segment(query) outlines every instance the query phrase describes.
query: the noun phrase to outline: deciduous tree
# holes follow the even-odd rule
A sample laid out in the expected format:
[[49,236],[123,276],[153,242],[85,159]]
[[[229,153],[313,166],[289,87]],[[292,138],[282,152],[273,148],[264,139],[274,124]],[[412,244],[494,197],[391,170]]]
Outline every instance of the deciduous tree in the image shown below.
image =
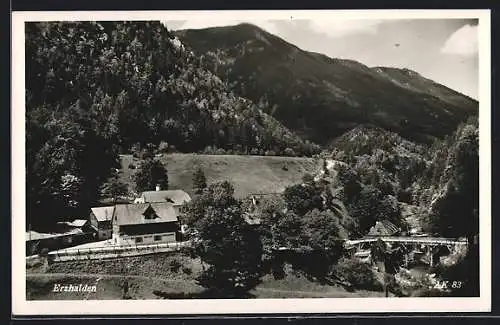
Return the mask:
[[245,221],[240,204],[233,196],[234,190],[229,182],[211,184],[203,194],[193,200],[188,208],[187,222],[190,228],[194,229],[197,236],[195,243],[195,250],[204,264],[208,265],[198,279],[200,284],[219,297],[243,297],[260,282],[262,257],[262,245],[259,236],[253,228]]
[[154,189],[158,184],[163,189],[168,189],[168,176],[167,171],[165,167],[159,160],[153,159],[149,159],[142,162],[140,168],[134,175],[134,180],[136,184],[136,190],[140,192]]
[[202,169],[201,168],[197,168],[193,175],[193,190],[194,188],[196,194],[199,194],[203,192],[203,191],[207,186],[207,182],[206,177]]

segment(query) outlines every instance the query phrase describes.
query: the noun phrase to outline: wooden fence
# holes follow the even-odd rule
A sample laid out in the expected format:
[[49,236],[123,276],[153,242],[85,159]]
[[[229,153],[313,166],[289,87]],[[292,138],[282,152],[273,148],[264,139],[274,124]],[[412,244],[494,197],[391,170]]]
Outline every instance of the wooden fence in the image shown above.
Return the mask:
[[81,248],[82,249],[75,248],[59,250],[48,253],[48,259],[49,263],[56,262],[60,262],[78,260],[82,260],[103,259],[134,256],[158,253],[178,251],[182,248],[190,246],[190,242],[184,242],[161,243],[155,244],[131,245],[117,245],[97,247]]

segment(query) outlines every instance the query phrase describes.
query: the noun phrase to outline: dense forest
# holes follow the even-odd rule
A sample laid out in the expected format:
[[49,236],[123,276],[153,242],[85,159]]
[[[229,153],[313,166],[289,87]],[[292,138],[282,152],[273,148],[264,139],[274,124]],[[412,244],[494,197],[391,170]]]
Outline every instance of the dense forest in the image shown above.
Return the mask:
[[286,154],[309,156],[319,151],[319,147],[307,141],[303,141],[246,99],[234,95],[222,80],[204,68],[203,62],[187,49],[159,22],[65,22],[61,23],[30,23],[26,25],[26,138],[28,198],[28,215],[54,213],[68,214],[78,207],[86,207],[97,199],[99,187],[118,165],[118,153],[128,153],[133,146],[168,144],[168,151],[193,152],[221,152],[247,154],[277,155]]
[[384,196],[393,198],[398,202],[423,208],[421,215],[427,231],[449,237],[472,236],[478,232],[479,167],[478,142],[478,124],[477,117],[472,117],[459,126],[455,132],[429,145],[417,144],[402,138],[397,134],[386,131],[376,127],[361,126],[352,130],[335,140],[327,156],[346,163],[339,168],[338,181],[343,187],[340,194],[347,203],[368,188]]

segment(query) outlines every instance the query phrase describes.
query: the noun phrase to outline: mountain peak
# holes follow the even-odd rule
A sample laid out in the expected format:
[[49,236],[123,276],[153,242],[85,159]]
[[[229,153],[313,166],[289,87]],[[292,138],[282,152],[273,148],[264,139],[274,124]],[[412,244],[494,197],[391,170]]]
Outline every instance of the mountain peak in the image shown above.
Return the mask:
[[415,71],[406,68],[384,67],[375,67],[371,69],[385,77],[395,84],[401,87],[436,97],[449,104],[460,106],[477,107],[478,103],[477,101],[459,92],[425,77]]
[[216,74],[228,80],[233,90],[240,95],[260,104],[263,110],[303,137],[320,144],[327,144],[334,138],[358,125],[369,123],[398,133],[409,139],[427,141],[435,137],[441,137],[453,131],[459,123],[477,112],[477,103],[460,94],[434,82],[407,68],[368,67],[354,60],[331,58],[322,54],[305,51],[252,24],[243,23],[238,25],[202,30],[192,30],[180,37],[198,54],[214,53],[212,66]]

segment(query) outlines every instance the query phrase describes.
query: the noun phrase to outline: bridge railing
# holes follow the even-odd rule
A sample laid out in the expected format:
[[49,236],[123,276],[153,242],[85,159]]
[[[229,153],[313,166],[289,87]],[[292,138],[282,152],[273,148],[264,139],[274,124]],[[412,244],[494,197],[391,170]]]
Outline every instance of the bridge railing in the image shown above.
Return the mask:
[[388,237],[373,237],[363,238],[355,240],[349,240],[345,241],[345,245],[354,245],[362,243],[370,242],[374,242],[380,239],[385,242],[395,242],[408,243],[427,244],[462,245],[468,245],[468,241],[466,239],[460,240],[447,238],[425,237],[392,237],[386,236]]

